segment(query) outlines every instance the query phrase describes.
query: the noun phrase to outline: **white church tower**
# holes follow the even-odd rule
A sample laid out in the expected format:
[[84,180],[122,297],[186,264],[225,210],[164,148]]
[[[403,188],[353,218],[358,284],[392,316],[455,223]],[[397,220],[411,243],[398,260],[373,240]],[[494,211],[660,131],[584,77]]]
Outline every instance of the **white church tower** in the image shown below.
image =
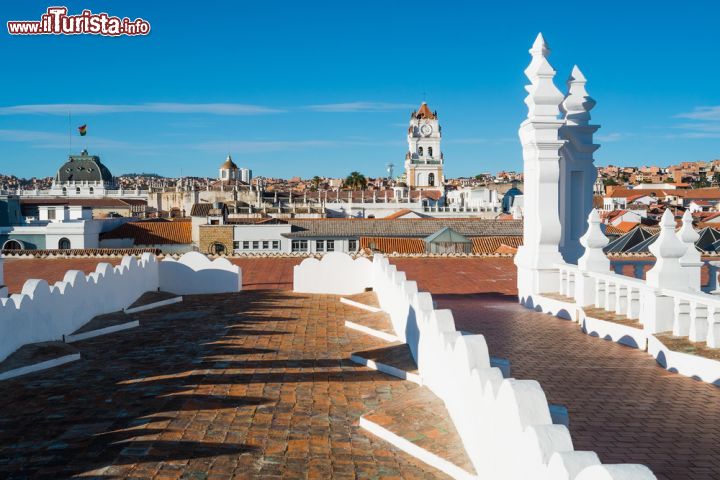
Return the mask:
[[408,187],[422,189],[442,189],[444,182],[443,170],[444,160],[440,146],[441,134],[441,128],[438,121],[437,112],[432,112],[424,101],[417,111],[412,112],[410,119],[408,131],[408,149],[405,162],[405,174]]

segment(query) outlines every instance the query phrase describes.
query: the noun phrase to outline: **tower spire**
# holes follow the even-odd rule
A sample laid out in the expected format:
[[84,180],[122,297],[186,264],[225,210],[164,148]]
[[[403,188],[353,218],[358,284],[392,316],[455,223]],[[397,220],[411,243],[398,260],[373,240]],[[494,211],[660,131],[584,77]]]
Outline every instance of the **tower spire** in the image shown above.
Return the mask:
[[585,87],[587,80],[577,65],[575,65],[567,81],[568,93],[560,108],[564,111],[567,124],[572,125],[588,125],[591,117],[589,112],[596,105],[596,101],[590,97]]

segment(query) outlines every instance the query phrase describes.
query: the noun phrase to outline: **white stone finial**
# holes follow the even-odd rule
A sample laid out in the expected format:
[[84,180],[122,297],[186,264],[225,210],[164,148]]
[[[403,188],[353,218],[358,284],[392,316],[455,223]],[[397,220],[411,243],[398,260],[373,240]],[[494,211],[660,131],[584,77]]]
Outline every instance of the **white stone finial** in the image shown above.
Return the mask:
[[680,240],[684,243],[689,245],[690,244],[694,245],[697,240],[699,240],[700,236],[694,229],[693,224],[692,215],[689,210],[686,210],[683,215],[682,220],[682,226],[678,233]]
[[657,239],[649,247],[650,252],[656,257],[656,262],[652,269],[647,272],[647,282],[650,286],[662,288],[677,288],[682,289],[687,286],[686,281],[687,277],[683,271],[679,260],[685,254],[687,247],[678,237],[675,232],[676,223],[670,207],[663,213],[660,224],[661,229]]
[[564,97],[554,84],[553,79],[556,73],[547,60],[550,51],[542,35],[539,34],[529,52],[532,57],[531,62],[525,70],[525,74],[532,84],[525,87],[529,95],[524,99],[528,109],[528,119],[547,120],[556,119],[560,112],[559,106]]
[[601,223],[599,214],[596,209],[592,209],[587,219],[588,228],[585,234],[580,239],[580,243],[585,248],[585,252],[578,261],[579,268],[583,271],[602,272],[606,272],[610,270],[610,262],[603,250],[610,242],[600,227]]
[[692,216],[689,210],[686,210],[682,219],[682,226],[677,235],[678,239],[687,247],[685,253],[679,260],[687,275],[687,287],[698,292],[701,288],[701,269],[703,265],[700,251],[696,248],[695,244],[700,237],[693,227]]
[[577,65],[575,65],[567,82],[568,90],[568,94],[562,103],[561,108],[565,115],[566,120],[569,125],[588,125],[590,118],[590,111],[596,105],[596,101],[589,96],[585,86],[587,81]]

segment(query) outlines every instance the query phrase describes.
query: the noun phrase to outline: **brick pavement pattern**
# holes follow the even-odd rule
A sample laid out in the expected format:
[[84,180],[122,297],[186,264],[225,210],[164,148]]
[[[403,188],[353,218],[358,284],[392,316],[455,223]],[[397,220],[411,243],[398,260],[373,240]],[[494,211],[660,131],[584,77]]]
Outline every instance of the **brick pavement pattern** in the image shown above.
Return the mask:
[[67,366],[3,382],[0,403],[0,478],[65,478],[77,475],[108,478],[201,479],[255,478],[442,478],[441,474],[358,428],[359,416],[418,386],[355,364],[348,358],[353,351],[377,348],[383,341],[345,328],[343,322],[358,310],[339,303],[339,297],[272,291],[249,291],[234,294],[185,297],[185,302],[137,314],[141,327],[75,343],[84,359]]
[[[278,407],[283,424],[273,427],[288,432],[296,409],[306,415],[319,407],[300,399],[316,394],[326,423],[328,402],[342,394],[352,409],[332,409],[336,416],[325,428],[345,434],[342,450],[330,448],[331,468],[338,452],[348,474],[356,465],[352,451],[353,442],[369,442],[374,448],[387,449],[387,455],[419,476],[421,467],[401,461],[407,457],[344,424],[344,419],[355,418],[366,408],[413,385],[352,365],[346,358],[350,352],[379,347],[367,335],[340,328],[345,318],[324,323],[288,319],[292,312],[300,314],[295,295],[258,292],[252,307],[237,300],[249,292],[210,302],[195,300],[167,308],[171,315],[149,318],[141,328],[79,343],[86,359],[58,370],[3,383],[0,420],[0,478],[9,467],[32,458],[31,468],[60,469],[70,456],[69,471],[88,470],[115,463],[110,471],[124,471],[136,462],[130,454],[146,453],[133,475],[149,477],[153,471],[172,479],[180,471],[238,470],[246,462],[270,474],[270,466],[252,463],[263,456],[240,450],[256,447],[245,443],[251,428],[243,435],[232,433],[226,423],[251,422],[257,413],[266,422]],[[661,369],[647,353],[582,334],[576,324],[524,309],[516,303],[515,268],[511,258],[398,258],[390,260],[423,290],[431,291],[440,308],[452,308],[459,329],[485,334],[492,355],[511,359],[513,377],[538,379],[551,403],[567,405],[575,449],[596,451],[604,463],[639,462],[648,465],[661,480],[720,478],[720,389]],[[250,288],[292,288],[292,267],[299,259],[249,259],[238,259]],[[61,262],[57,260],[7,260],[5,277],[12,288],[13,277],[55,269],[20,262]],[[329,351],[316,338],[311,346],[302,346],[307,337],[318,337],[318,328],[353,343],[341,348],[333,342]],[[136,439],[131,445],[113,444],[131,438],[130,426],[142,431],[138,435],[161,435],[164,442],[147,453],[151,440]],[[229,369],[245,365],[242,376],[223,369],[221,374],[192,373],[204,367],[210,359]],[[214,447],[235,449],[225,456],[194,443],[203,438],[220,438]],[[278,445],[263,454],[280,463],[293,452],[288,443],[285,451]],[[236,408],[239,395],[263,398],[228,415],[224,407]],[[339,373],[322,372],[330,356]],[[282,383],[260,383],[259,379],[271,374]],[[155,378],[144,382],[114,384],[134,378]],[[279,308],[275,302],[290,301],[293,308]],[[271,321],[255,311],[269,308]],[[73,259],[60,268],[79,268]],[[347,306],[345,312],[361,315],[359,310]],[[387,388],[378,394],[378,383]],[[182,438],[191,430],[193,438]],[[358,453],[364,461],[372,457]]]
[[485,335],[491,355],[510,359],[513,378],[539,380],[549,402],[568,406],[571,430],[575,450],[595,450],[603,463],[642,463],[650,467],[659,480],[720,479],[720,388],[669,372],[659,367],[651,356],[644,352],[583,334],[577,324],[526,309],[517,304],[514,266],[510,257],[466,261],[455,259],[390,259],[399,269],[406,272],[408,279],[417,280],[419,289],[432,292],[439,308],[451,308],[458,329]]

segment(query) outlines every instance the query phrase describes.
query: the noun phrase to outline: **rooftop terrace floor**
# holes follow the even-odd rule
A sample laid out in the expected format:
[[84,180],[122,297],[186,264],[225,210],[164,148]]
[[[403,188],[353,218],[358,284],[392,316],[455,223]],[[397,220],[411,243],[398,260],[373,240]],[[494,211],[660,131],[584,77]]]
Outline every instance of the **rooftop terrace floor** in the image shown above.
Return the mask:
[[[274,476],[438,478],[440,474],[357,428],[359,415],[417,386],[352,364],[349,353],[379,347],[373,339],[342,327],[345,320],[362,312],[338,302],[337,297],[300,295],[281,290],[291,288],[293,259],[243,259],[244,276],[250,287],[279,288],[227,295],[187,297],[186,302],[141,314],[141,328],[76,343],[84,358],[74,364],[0,383],[0,475],[59,477],[92,472],[95,476],[177,478],[182,475],[212,478]],[[646,463],[660,479],[720,478],[720,388],[662,370],[647,353],[582,334],[576,324],[525,309],[515,302],[515,268],[509,258],[479,259],[390,259],[411,279],[418,280],[420,288],[431,292],[441,308],[452,308],[458,329],[485,334],[491,355],[511,360],[513,378],[539,380],[550,402],[567,406],[575,450],[595,450],[604,463]],[[6,277],[17,282],[27,271],[37,276],[79,267],[76,260],[10,260],[5,263]],[[63,262],[43,267],[24,262]]]

